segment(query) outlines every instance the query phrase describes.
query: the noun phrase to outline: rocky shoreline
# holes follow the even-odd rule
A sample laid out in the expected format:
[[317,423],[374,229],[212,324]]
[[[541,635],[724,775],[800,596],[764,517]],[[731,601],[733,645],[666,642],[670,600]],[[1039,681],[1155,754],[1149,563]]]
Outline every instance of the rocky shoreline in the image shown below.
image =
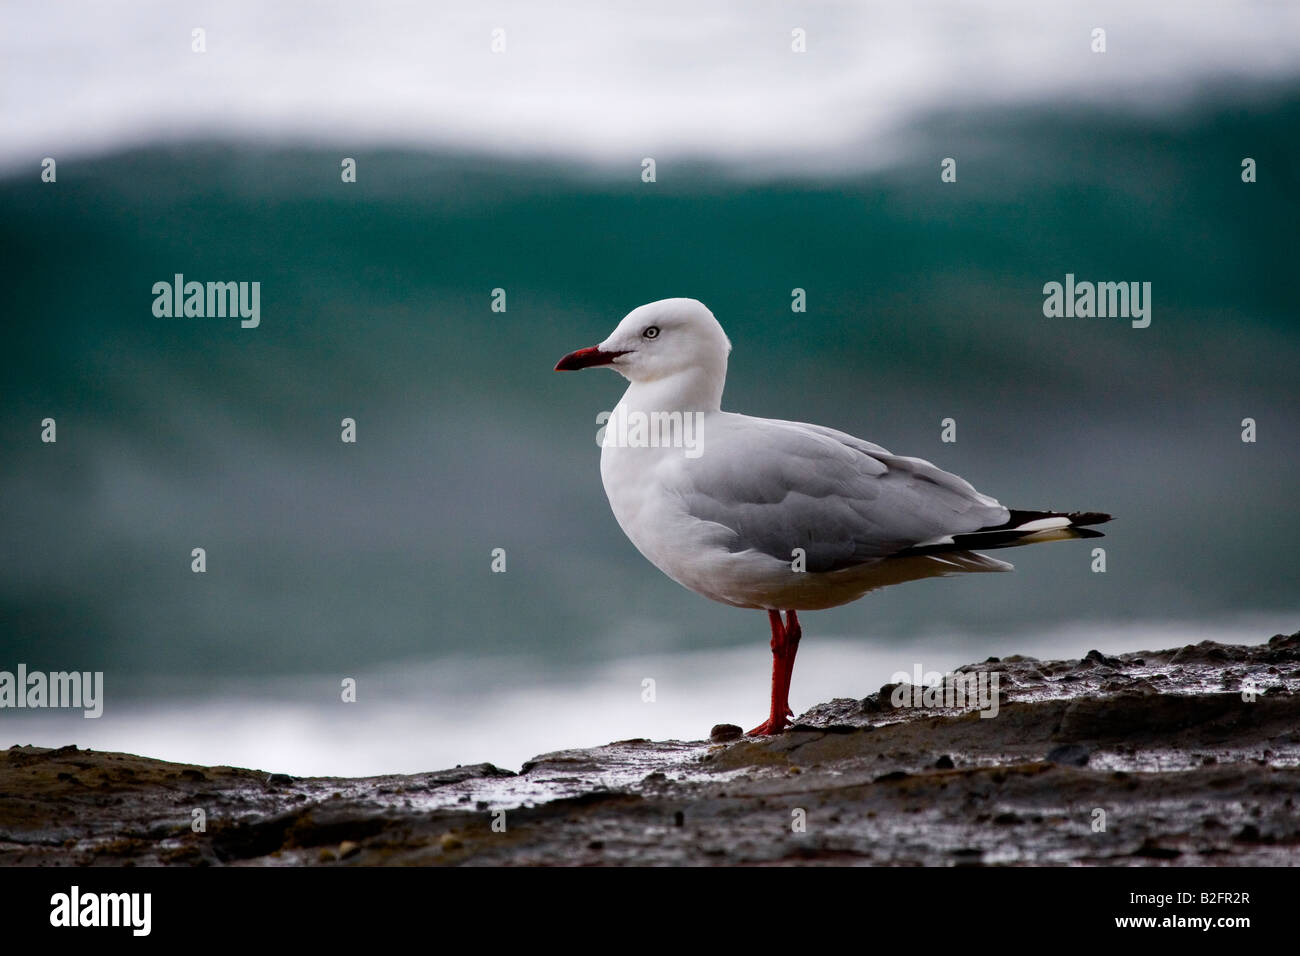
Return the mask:
[[882,864],[1285,865],[1300,861],[1300,637],[1299,633],[1247,647],[1205,642],[1176,649],[1048,662],[1016,656],[960,667],[961,680],[998,677],[997,716],[987,720],[972,709],[894,706],[912,700],[912,688],[889,685],[861,700],[839,699],[812,708],[778,738],[747,739],[725,726],[700,742],[632,740],[538,756],[516,773],[485,764],[412,775],[363,778],[296,778],[273,772],[176,764],[128,754],[15,746],[0,752],[0,865],[390,865]]

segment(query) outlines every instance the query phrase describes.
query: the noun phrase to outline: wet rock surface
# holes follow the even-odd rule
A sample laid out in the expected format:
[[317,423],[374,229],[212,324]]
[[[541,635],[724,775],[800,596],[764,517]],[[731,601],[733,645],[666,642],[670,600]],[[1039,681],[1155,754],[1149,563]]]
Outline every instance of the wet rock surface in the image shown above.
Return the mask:
[[[0,865],[326,865],[915,864],[1270,865],[1300,863],[1300,633],[1253,646],[1202,644],[1106,657],[1094,651],[1069,662],[1015,656],[962,667],[948,681],[998,677],[998,715],[986,719],[969,706],[894,706],[924,697],[909,686],[889,685],[862,700],[834,700],[814,707],[778,738],[737,738],[731,726],[714,727],[710,739],[692,742],[632,740],[538,756],[515,773],[485,764],[406,776],[309,778],[227,767],[193,767],[124,754],[15,746],[0,753]],[[202,810],[206,831],[194,831],[195,810]]]

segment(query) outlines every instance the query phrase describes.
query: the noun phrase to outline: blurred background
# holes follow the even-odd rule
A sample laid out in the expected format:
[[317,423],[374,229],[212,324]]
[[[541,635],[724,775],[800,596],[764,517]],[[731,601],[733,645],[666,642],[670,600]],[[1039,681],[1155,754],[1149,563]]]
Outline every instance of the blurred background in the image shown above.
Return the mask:
[[[1294,276],[1300,175],[1300,6],[1286,3],[754,3],[222,3],[9,4],[0,9],[0,237],[5,257],[5,346],[0,352],[0,670],[104,670],[107,702],[99,721],[62,711],[0,711],[0,743],[85,746],[303,774],[408,772],[486,760],[514,768],[536,752],[636,736],[700,738],[719,721],[755,725],[766,715],[769,659],[765,616],[715,605],[669,581],[637,553],[615,524],[599,482],[596,414],[615,405],[624,382],[611,373],[553,374],[561,354],[600,341],[633,306],[673,295],[703,299],[734,341],[725,408],[828,425],[940,464],[1011,506],[1109,510],[1106,574],[1091,572],[1091,542],[1001,552],[1017,572],[908,584],[807,618],[792,705],[870,693],[898,670],[941,670],[992,655],[1080,656],[1211,640],[1255,642],[1300,625],[1296,550],[1300,340]],[[197,281],[260,281],[261,327],[245,331],[234,318],[155,318],[151,286],[178,273]],[[1044,317],[1042,286],[1071,272],[1081,280],[1152,282],[1152,322]],[[340,702],[342,678],[358,679],[358,703]],[[357,420],[357,444],[339,441],[343,417]],[[43,418],[57,419],[57,444],[39,441]],[[957,159],[957,183],[940,183],[943,158]],[[357,182],[340,182],[341,158],[357,160]],[[1241,182],[1242,158],[1257,160],[1258,183]],[[193,547],[207,549],[207,573],[191,573]],[[42,158],[57,160],[57,183],[41,182]],[[507,573],[490,572],[492,549],[506,549]],[[1240,440],[1244,417],[1257,419],[1258,442]],[[807,290],[807,313],[791,312],[793,288]],[[957,443],[940,442],[945,417],[957,420]],[[1093,28],[1106,29],[1106,53],[1091,52]],[[806,30],[807,53],[791,52],[793,29]],[[641,181],[643,158],[655,158],[657,182]]]

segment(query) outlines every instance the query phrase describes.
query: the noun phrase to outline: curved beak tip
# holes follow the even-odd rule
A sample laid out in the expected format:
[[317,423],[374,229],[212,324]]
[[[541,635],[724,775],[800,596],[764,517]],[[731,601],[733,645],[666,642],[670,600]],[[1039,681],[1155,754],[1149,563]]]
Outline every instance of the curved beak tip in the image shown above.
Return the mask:
[[607,352],[601,351],[597,345],[572,352],[561,358],[555,367],[554,371],[570,371],[610,364],[616,358],[625,353],[621,351]]

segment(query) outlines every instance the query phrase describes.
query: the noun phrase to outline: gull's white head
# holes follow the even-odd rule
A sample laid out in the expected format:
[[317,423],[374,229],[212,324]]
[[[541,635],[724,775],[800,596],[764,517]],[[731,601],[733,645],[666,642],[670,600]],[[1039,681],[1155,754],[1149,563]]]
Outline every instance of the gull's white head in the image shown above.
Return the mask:
[[731,345],[721,326],[708,308],[696,299],[674,298],[656,301],[639,307],[626,315],[613,332],[597,346],[579,350],[562,357],[555,370],[573,370],[597,366],[609,366],[633,383],[646,383],[681,375],[717,380],[719,394],[726,374],[727,358]]

